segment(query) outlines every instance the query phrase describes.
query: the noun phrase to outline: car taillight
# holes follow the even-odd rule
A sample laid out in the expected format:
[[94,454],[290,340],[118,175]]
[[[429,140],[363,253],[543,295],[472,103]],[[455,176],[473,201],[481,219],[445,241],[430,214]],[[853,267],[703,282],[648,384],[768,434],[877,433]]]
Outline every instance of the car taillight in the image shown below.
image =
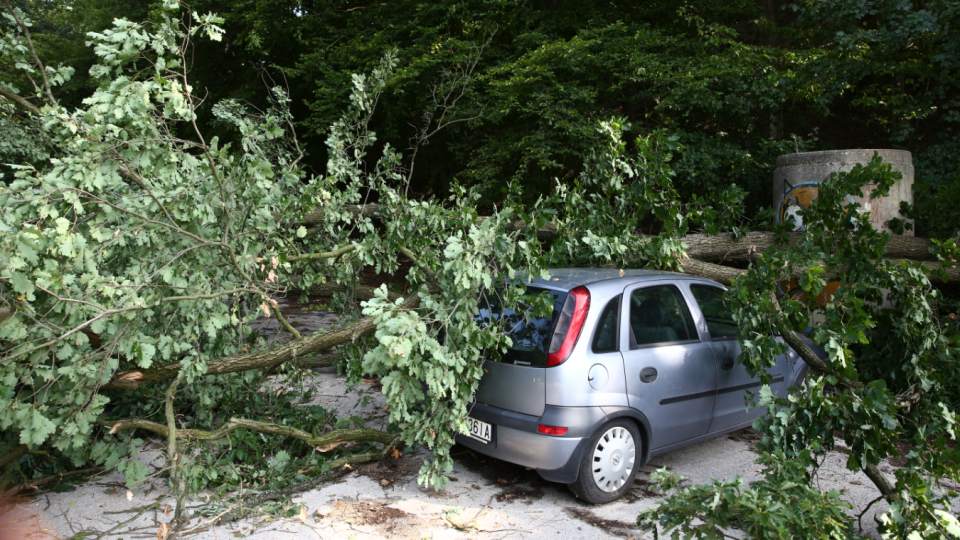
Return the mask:
[[538,427],[538,432],[542,434],[559,436],[565,434],[569,429],[566,427],[549,426],[540,424]]
[[575,346],[581,332],[590,304],[590,294],[587,288],[583,286],[579,286],[570,291],[564,303],[551,343],[547,358],[546,367],[551,367],[559,365],[566,361]]

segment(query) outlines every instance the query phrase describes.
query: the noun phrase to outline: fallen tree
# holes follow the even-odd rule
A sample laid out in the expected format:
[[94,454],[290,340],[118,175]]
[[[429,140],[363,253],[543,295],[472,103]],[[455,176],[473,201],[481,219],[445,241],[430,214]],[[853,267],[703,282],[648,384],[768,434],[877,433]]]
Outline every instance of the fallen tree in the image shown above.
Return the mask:
[[[956,448],[955,345],[960,334],[954,313],[938,313],[942,294],[932,287],[922,264],[882,259],[889,238],[871,228],[865,215],[845,208],[845,195],[873,183],[881,194],[895,181],[895,175],[876,158],[871,164],[840,174],[824,187],[806,215],[808,228],[792,243],[768,248],[732,282],[730,302],[741,331],[742,361],[750,374],[768,383],[775,356],[788,350],[775,336],[779,336],[803,359],[811,372],[806,387],[785,400],[761,389],[761,402],[771,413],[753,424],[765,435],[759,445],[764,479],[748,486],[739,478],[715,480],[711,485],[680,489],[681,478],[665,470],[657,472],[658,485],[668,496],[662,505],[642,512],[638,522],[657,536],[661,528],[688,537],[724,537],[733,529],[758,537],[856,537],[854,519],[842,519],[852,507],[835,494],[812,490],[811,474],[829,450],[842,450],[850,470],[862,470],[878,490],[879,497],[860,512],[858,522],[874,503],[882,501],[887,507],[877,520],[884,537],[955,538],[960,524],[951,512],[953,493],[943,487],[960,475]],[[802,294],[777,295],[776,284],[794,279]],[[801,337],[803,329],[812,326],[808,336],[827,351],[823,358]],[[820,297],[830,277],[841,283],[824,303]],[[897,456],[906,464],[892,471],[880,463]]]
[[[142,431],[165,437],[173,485],[181,503],[189,485],[210,481],[199,467],[184,466],[184,445],[213,444],[228,433],[254,432],[276,437],[293,450],[331,446],[309,469],[328,479],[326,468],[351,459],[340,442],[358,442],[357,454],[373,460],[397,442],[432,450],[419,480],[441,487],[452,464],[449,450],[466,417],[487,354],[506,345],[505,328],[479,325],[474,316],[486,296],[498,293],[507,306],[523,298],[525,281],[558,266],[648,267],[706,276],[733,285],[742,302],[741,318],[756,331],[775,320],[783,333],[809,323],[812,303],[803,314],[789,298],[768,298],[773,284],[794,277],[812,302],[828,277],[856,275],[873,266],[866,297],[851,287],[841,289],[851,303],[835,310],[830,363],[819,366],[808,351],[800,351],[818,374],[861,391],[844,349],[870,321],[845,333],[844,315],[882,302],[877,290],[916,288],[928,296],[903,296],[927,324],[932,312],[927,273],[951,281],[957,279],[954,251],[927,240],[876,234],[863,220],[852,230],[849,217],[823,216],[819,239],[807,233],[772,232],[722,233],[741,224],[737,189],[683,203],[672,186],[669,162],[676,141],[660,133],[638,138],[628,153],[621,120],[599,123],[603,142],[586,162],[583,174],[531,205],[521,204],[519,185],[500,206],[481,212],[478,193],[455,185],[446,200],[408,198],[403,158],[366,128],[396,61],[390,54],[370,76],[355,76],[351,109],[330,129],[328,169],[323,177],[308,176],[298,165],[302,155],[283,91],[274,88],[272,109],[254,112],[234,101],[215,105],[212,113],[238,132],[235,145],[223,145],[197,127],[198,100],[189,82],[189,42],[197,34],[216,40],[222,35],[215,16],[180,16],[169,3],[161,21],[149,26],[120,21],[113,30],[92,37],[101,62],[91,73],[101,81],[85,110],[70,112],[58,107],[48,80],[36,91],[47,103],[26,111],[47,128],[63,153],[55,160],[22,170],[0,193],[0,249],[5,254],[0,272],[2,378],[12,391],[0,396],[1,443],[15,452],[10,465],[38,447],[50,448],[74,462],[114,463],[137,445],[128,433]],[[348,430],[294,406],[292,397],[262,391],[251,373],[335,364],[355,380],[368,373],[380,377],[391,420],[390,433]],[[339,327],[304,335],[286,321],[274,298],[297,290],[332,296],[341,307]],[[242,384],[298,422],[300,427],[256,419],[233,411]],[[403,260],[410,263],[406,295],[360,284],[358,274],[365,267],[392,274]],[[282,339],[264,342],[250,325],[260,318],[275,318],[285,331]],[[752,364],[757,371],[780,351],[764,340]],[[28,45],[22,45],[19,65],[42,71],[46,69]],[[438,94],[459,92],[470,80],[461,78],[440,83]],[[878,476],[878,489],[893,505],[903,487],[884,486]],[[13,38],[25,41],[30,28],[18,13]],[[934,504],[899,510],[923,516]],[[878,454],[870,454],[862,468],[874,472]],[[156,406],[148,411],[143,402],[163,403],[164,425]]]

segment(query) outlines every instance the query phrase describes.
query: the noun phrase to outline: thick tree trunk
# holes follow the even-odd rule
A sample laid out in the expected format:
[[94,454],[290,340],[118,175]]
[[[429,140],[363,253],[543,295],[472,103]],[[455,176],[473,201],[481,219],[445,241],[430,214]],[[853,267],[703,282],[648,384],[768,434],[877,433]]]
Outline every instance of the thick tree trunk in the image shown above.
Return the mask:
[[[745,233],[735,240],[732,233],[723,233],[716,235],[690,234],[681,239],[688,247],[686,251],[689,257],[710,262],[743,262],[751,260],[771,246],[777,245],[776,235],[771,232],[758,232]],[[934,246],[930,239],[904,236],[893,236],[886,247],[886,257],[893,259],[906,259],[922,261],[935,260],[935,256],[929,252]],[[788,241],[792,246],[801,238],[802,232],[788,233]]]
[[[746,270],[739,269],[695,259],[689,259],[681,262],[685,273],[715,280],[725,285],[730,285],[735,278],[745,274]],[[937,263],[926,261],[920,263],[928,277],[933,283],[945,283],[935,272],[940,267]],[[948,268],[946,283],[953,283],[960,282],[960,268]],[[794,275],[799,277],[805,269],[798,268]]]
[[730,285],[734,279],[746,273],[746,270],[739,269],[694,259],[688,259],[681,262],[685,273],[692,275],[708,278],[726,285]]
[[[686,251],[691,258],[709,262],[747,262],[771,246],[777,245],[777,237],[773,232],[756,231],[745,233],[737,238],[731,233],[723,233],[715,235],[695,234],[687,235],[681,239],[688,247]],[[936,259],[930,252],[934,246],[930,239],[904,236],[893,236],[886,247],[886,257],[894,259],[927,260]],[[347,211],[359,216],[374,217],[379,210],[379,204],[372,203],[364,205],[347,205]],[[323,209],[306,214],[301,220],[302,224],[310,226],[322,223],[324,216]],[[538,238],[543,241],[551,241],[557,237],[555,224],[549,223],[538,231]],[[801,238],[802,233],[796,232],[787,234],[788,243],[793,244]],[[515,231],[527,226],[522,220],[516,220],[510,228]],[[488,218],[480,217],[478,223]]]

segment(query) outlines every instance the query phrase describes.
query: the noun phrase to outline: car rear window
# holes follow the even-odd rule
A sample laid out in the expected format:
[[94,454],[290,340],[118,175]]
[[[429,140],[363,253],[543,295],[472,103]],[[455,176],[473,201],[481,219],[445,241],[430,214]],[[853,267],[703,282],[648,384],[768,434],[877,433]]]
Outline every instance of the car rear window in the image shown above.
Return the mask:
[[499,297],[493,295],[489,298],[486,306],[480,309],[478,320],[483,326],[499,323],[513,342],[504,354],[489,354],[488,360],[529,367],[545,367],[547,357],[559,316],[567,296],[567,292],[531,287],[527,287],[527,296],[547,295],[553,298],[552,311],[549,315],[534,316],[528,307],[529,303],[520,306],[518,310],[504,308],[499,302]]

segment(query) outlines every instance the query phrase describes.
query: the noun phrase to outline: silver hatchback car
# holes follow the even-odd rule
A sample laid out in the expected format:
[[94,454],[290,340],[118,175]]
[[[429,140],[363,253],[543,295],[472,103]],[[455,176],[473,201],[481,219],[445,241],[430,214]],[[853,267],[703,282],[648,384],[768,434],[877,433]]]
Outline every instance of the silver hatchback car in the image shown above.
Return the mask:
[[[683,274],[647,270],[551,269],[551,280],[536,280],[528,286],[528,293],[553,296],[553,314],[548,317],[525,317],[491,304],[481,311],[480,317],[510,318],[512,347],[500,357],[488,359],[469,417],[470,434],[456,437],[459,443],[477,452],[536,470],[546,480],[568,484],[574,495],[591,503],[606,503],[622,497],[631,486],[639,468],[652,457],[749,426],[765,410],[744,405],[746,394],[762,386],[736,360],[740,353],[734,322],[723,302],[725,288],[714,281]],[[771,370],[771,391],[780,396],[803,381],[808,366],[791,350]],[[819,355],[824,351],[810,342]]]

